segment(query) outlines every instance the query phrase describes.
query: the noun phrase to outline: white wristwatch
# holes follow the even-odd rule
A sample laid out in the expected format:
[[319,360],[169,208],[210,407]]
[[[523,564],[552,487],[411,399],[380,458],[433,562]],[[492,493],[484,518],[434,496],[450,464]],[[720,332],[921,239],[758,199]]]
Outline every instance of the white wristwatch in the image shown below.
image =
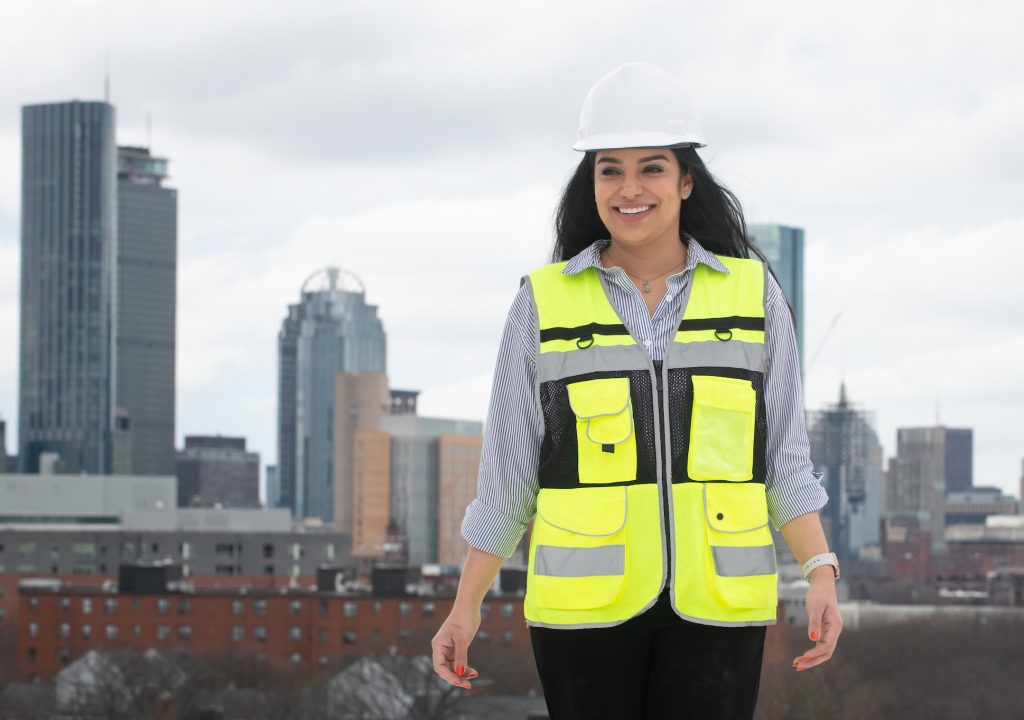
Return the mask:
[[818,567],[824,565],[832,565],[835,575],[835,579],[839,579],[840,575],[839,562],[835,552],[817,554],[809,559],[801,566],[802,573],[805,579],[808,579],[811,572]]

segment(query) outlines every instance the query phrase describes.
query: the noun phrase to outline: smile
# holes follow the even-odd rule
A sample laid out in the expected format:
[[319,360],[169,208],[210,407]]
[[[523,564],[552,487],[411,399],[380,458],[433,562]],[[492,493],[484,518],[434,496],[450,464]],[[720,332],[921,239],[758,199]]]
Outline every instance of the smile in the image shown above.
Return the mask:
[[641,205],[643,206],[631,207],[616,207],[615,210],[620,214],[632,216],[640,215],[649,211],[655,207],[654,205]]

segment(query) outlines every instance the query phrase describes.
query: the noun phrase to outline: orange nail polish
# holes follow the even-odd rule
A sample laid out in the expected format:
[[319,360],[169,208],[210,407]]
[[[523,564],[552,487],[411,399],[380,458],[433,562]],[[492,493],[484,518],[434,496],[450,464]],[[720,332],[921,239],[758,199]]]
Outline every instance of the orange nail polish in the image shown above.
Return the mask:
[[817,641],[818,639],[818,633],[813,631],[810,633],[810,637],[812,641]]
[[462,676],[465,672],[465,668],[463,665],[459,665],[455,668],[457,675]]

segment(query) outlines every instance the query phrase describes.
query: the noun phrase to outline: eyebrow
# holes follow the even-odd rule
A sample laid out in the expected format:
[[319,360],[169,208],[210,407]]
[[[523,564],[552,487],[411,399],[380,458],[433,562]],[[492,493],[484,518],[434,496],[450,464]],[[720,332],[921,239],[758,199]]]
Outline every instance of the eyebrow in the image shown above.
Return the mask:
[[[639,158],[636,162],[639,164],[656,160],[667,160],[666,156],[662,154],[661,154]],[[622,164],[621,160],[611,157],[606,157],[597,161],[597,164],[606,163],[620,165]]]

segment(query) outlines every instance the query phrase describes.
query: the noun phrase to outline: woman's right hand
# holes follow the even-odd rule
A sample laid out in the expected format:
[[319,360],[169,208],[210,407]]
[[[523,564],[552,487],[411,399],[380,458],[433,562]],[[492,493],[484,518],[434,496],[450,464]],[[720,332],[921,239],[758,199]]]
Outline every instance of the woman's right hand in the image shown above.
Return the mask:
[[451,612],[431,641],[433,666],[436,673],[448,683],[467,689],[472,687],[470,680],[478,676],[477,671],[468,664],[468,648],[479,628],[481,620],[480,606],[467,608],[459,604],[458,599]]

